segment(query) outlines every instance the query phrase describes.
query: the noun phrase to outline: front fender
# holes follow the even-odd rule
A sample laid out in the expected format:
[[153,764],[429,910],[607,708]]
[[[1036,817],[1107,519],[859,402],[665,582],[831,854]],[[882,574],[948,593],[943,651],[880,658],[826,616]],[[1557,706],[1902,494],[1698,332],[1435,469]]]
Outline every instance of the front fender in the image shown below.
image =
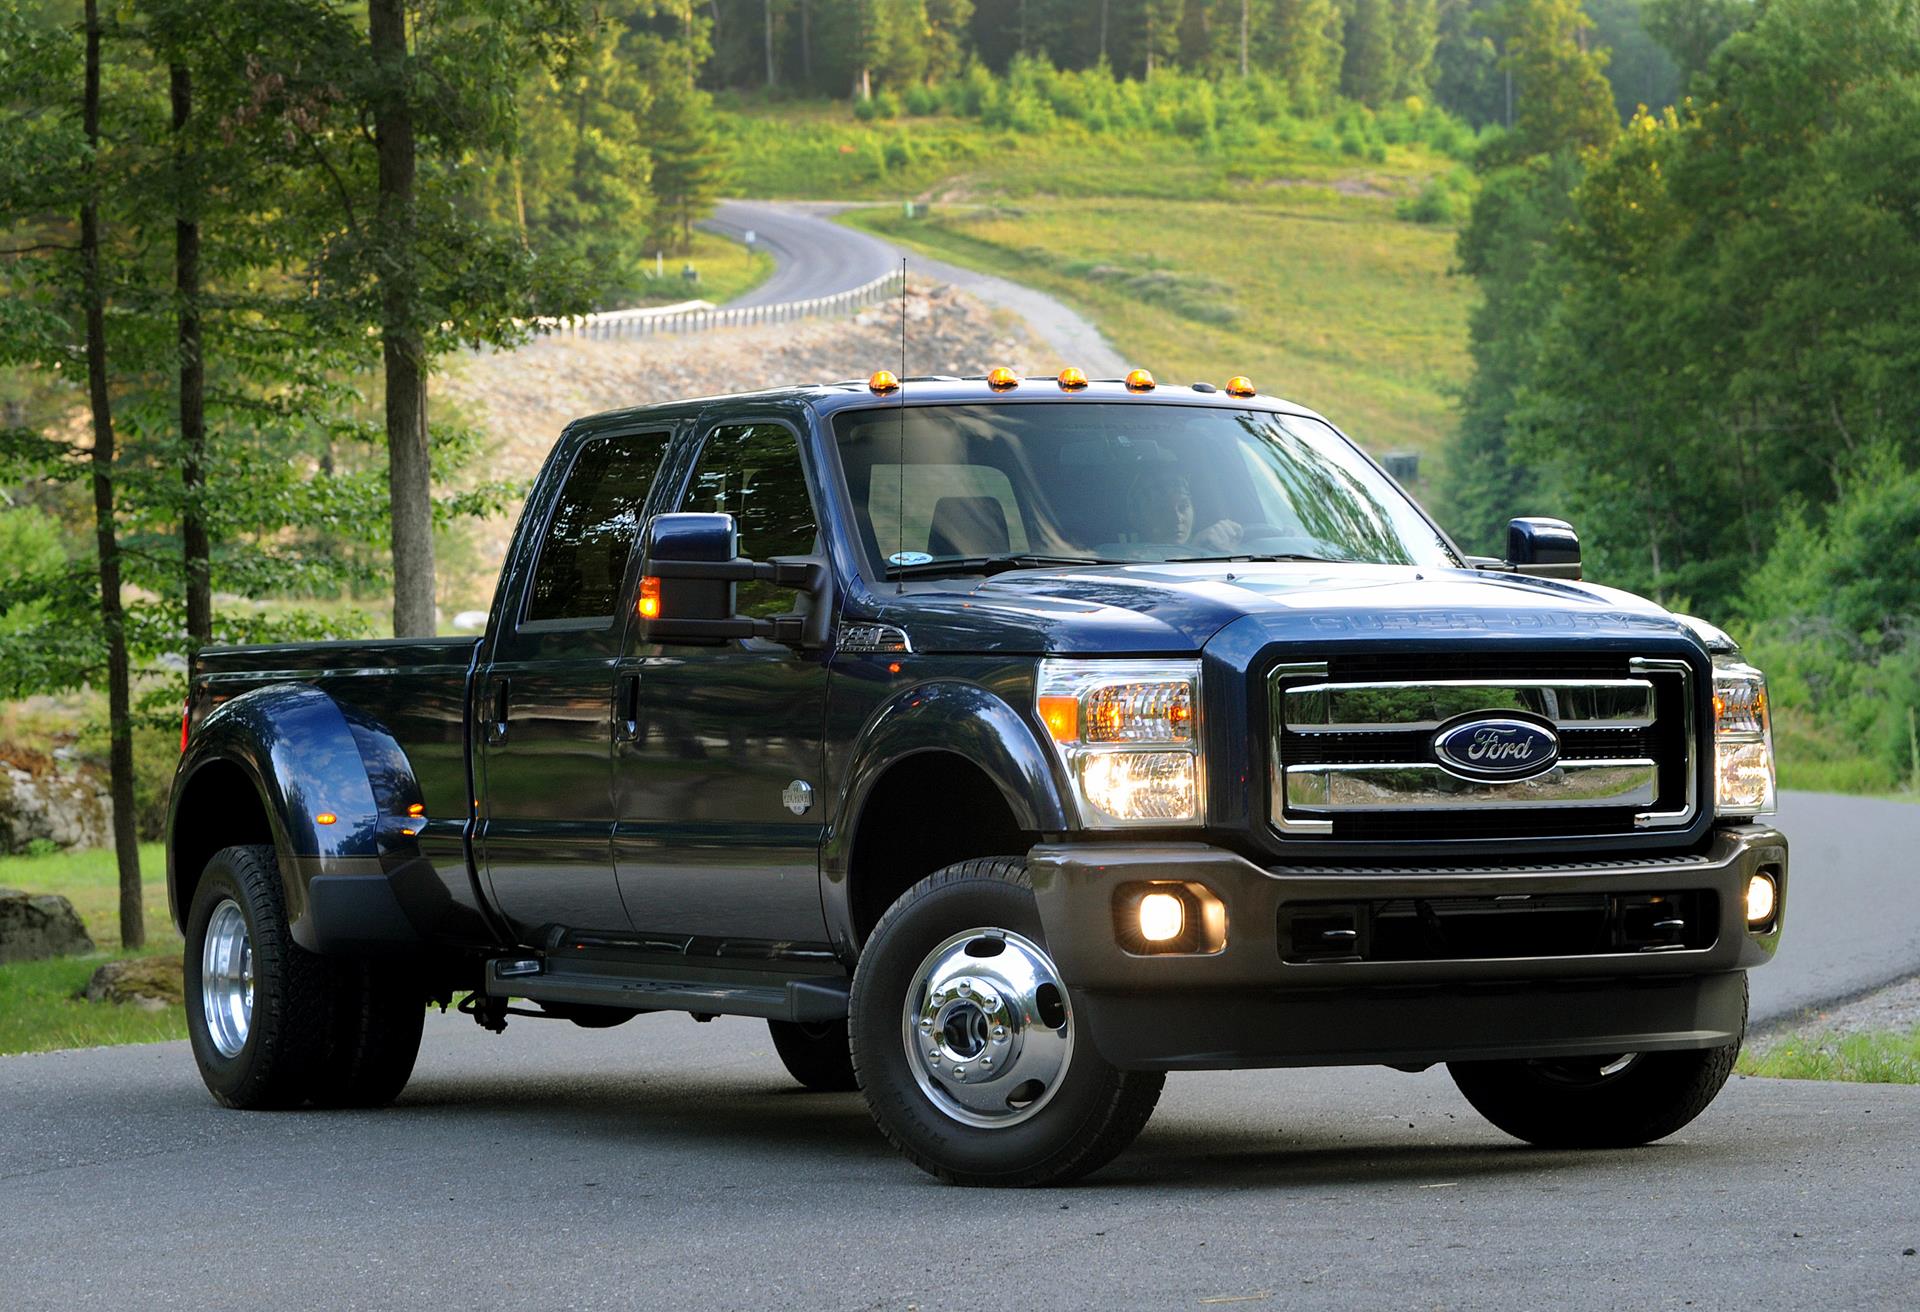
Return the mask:
[[167,845],[169,894],[176,923],[184,924],[189,898],[181,895],[200,870],[182,854],[207,855],[225,845],[218,828],[225,808],[236,804],[223,784],[218,800],[197,785],[218,766],[236,767],[251,784],[276,848],[290,928],[296,942],[311,951],[339,950],[415,939],[387,876],[420,856],[414,834],[421,822],[408,814],[421,795],[403,750],[385,730],[311,686],[284,682],[254,689],[220,704],[196,726],[175,778],[169,810]]
[[958,680],[936,680],[902,689],[880,704],[863,725],[842,786],[822,857],[823,895],[829,927],[836,942],[851,945],[854,936],[847,878],[854,840],[865,805],[877,782],[895,765],[920,753],[943,752],[966,758],[994,783],[1022,830],[1056,834],[1072,827],[1071,811],[1064,803],[1052,756],[1025,717],[986,686]]

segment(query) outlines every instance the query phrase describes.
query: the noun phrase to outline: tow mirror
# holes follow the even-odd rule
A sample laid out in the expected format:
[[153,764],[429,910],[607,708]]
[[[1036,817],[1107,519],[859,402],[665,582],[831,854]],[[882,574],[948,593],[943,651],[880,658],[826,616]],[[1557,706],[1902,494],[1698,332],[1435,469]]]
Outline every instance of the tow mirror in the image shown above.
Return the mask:
[[1566,521],[1542,517],[1521,517],[1510,520],[1507,535],[1507,563],[1515,572],[1538,577],[1577,580],[1582,577],[1581,555],[1578,536]]
[[[814,560],[753,561],[739,556],[737,526],[731,514],[683,512],[655,515],[647,526],[636,609],[643,626],[643,641],[706,642],[762,637],[796,646],[818,645],[819,635],[810,632],[809,615],[795,614],[763,619],[738,615],[735,589],[740,582],[764,582],[815,594],[818,603],[827,573],[822,565]],[[826,608],[816,603],[813,612],[824,615]]]

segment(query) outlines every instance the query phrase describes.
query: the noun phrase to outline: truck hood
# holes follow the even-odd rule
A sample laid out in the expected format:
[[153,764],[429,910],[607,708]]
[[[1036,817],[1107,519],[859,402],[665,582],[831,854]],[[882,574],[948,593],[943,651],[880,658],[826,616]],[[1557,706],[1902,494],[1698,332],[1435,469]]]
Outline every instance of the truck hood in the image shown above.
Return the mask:
[[917,651],[1016,654],[1185,654],[1197,652],[1225,628],[1245,619],[1268,641],[1491,633],[1634,638],[1689,632],[1672,614],[1638,596],[1602,586],[1479,570],[1306,562],[1205,563],[1076,567],[1008,572],[966,587],[943,585],[883,599],[884,621],[906,628]]

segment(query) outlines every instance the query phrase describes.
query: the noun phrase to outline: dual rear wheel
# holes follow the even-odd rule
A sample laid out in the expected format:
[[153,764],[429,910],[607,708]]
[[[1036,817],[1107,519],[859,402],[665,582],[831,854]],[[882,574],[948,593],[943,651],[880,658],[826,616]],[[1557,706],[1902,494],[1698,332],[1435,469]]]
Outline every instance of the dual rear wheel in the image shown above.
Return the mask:
[[419,1048],[425,1013],[425,996],[403,965],[359,959],[322,958],[292,941],[276,857],[269,846],[234,846],[215,854],[195,890],[186,925],[185,994],[190,1041],[205,1083],[219,1103],[235,1108],[372,1107],[390,1103],[408,1083]]

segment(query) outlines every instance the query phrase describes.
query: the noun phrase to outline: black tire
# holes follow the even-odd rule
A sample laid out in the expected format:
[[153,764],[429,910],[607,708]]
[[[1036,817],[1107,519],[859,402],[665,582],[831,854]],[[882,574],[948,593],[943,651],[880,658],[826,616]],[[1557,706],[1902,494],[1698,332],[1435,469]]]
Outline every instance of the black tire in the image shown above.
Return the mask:
[[1613,1073],[1602,1072],[1623,1057],[1600,1057],[1546,1061],[1461,1062],[1449,1064],[1449,1071],[1464,1096],[1487,1120],[1510,1135],[1538,1146],[1559,1149],[1604,1149],[1640,1146],[1673,1134],[1695,1119],[1711,1102],[1728,1079],[1740,1050],[1737,1044],[1710,1049],[1639,1054]]
[[[885,1136],[914,1164],[947,1183],[974,1186],[1043,1186],[1068,1182],[1103,1166],[1134,1140],[1150,1118],[1165,1079],[1161,1074],[1121,1072],[1106,1062],[1080,1031],[1050,1097],[1023,1121],[985,1128],[968,1124],[944,1112],[918,1083],[903,1041],[903,1014],[910,988],[927,957],[951,937],[980,926],[1018,934],[1044,950],[1045,943],[1024,860],[997,857],[952,865],[913,886],[881,919],[866,944],[854,976],[849,1021],[853,1066],[870,1110]],[[1070,1024],[1076,1004],[1070,987],[1061,1023]]]
[[[303,1104],[318,1084],[334,1042],[329,963],[294,944],[289,931],[280,876],[272,847],[235,845],[214,854],[196,886],[187,920],[184,956],[185,1007],[191,1045],[203,1079],[215,1099],[225,1106],[246,1109],[287,1108]],[[228,901],[239,907],[251,949],[253,975],[252,1008],[243,1043],[233,1054],[223,1053],[210,1031],[203,1000],[203,953],[210,920]]]
[[789,1073],[806,1089],[817,1092],[850,1092],[859,1087],[851,1056],[847,1021],[842,1020],[815,1024],[768,1020],[769,1030],[776,1050]]
[[310,1097],[316,1106],[339,1108],[371,1108],[389,1105],[406,1086],[418,1056],[424,1023],[426,995],[412,971],[394,963],[360,960],[327,961],[333,1017],[331,1046]]

